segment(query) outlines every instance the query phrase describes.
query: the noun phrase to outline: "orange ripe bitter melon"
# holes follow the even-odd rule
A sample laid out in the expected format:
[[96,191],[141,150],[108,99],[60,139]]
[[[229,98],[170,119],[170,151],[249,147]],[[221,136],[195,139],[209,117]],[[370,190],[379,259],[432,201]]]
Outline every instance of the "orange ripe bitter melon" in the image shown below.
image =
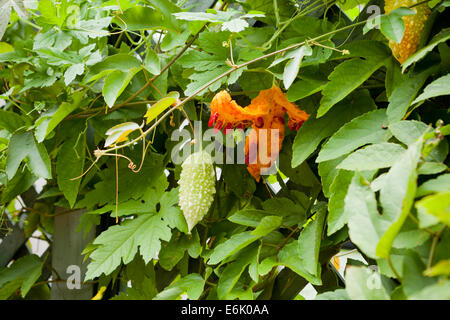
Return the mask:
[[[426,22],[431,11],[427,3],[424,3],[411,8],[415,13],[415,14],[402,17],[405,25],[405,29],[403,37],[400,43],[397,43],[392,40],[389,40],[389,45],[395,58],[401,63],[402,63],[413,54],[415,53],[418,47],[419,41]],[[400,7],[409,7],[419,3],[419,0],[385,0],[385,13],[388,14],[392,11]]]

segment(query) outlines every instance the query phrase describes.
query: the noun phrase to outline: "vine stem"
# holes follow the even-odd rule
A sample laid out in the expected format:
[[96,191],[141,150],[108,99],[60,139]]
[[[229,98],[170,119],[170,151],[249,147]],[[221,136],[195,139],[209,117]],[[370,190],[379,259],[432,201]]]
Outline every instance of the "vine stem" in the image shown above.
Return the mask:
[[435,250],[438,242],[442,234],[446,228],[448,226],[443,226],[433,237],[433,241],[431,246],[429,258],[428,259],[427,268],[431,268],[433,261]]
[[299,226],[298,228],[297,226],[296,228],[292,230],[289,234],[284,240],[282,244],[278,247],[277,246],[278,252],[282,250],[285,245],[286,245],[288,241],[296,232],[300,230]]
[[116,225],[118,222],[118,201],[119,203],[118,197],[119,189],[118,191],[119,186],[119,182],[118,165],[118,158],[119,160],[118,154],[116,149],[115,151],[115,165],[116,183],[116,192],[115,197],[116,195],[115,211],[115,215]]
[[[301,46],[306,44],[309,41],[304,41],[299,43],[291,45],[287,47],[267,54],[251,60],[241,64],[232,66],[230,69],[206,83],[189,96],[184,99],[164,113],[160,118],[156,120],[154,124],[145,131],[144,131],[142,135],[124,144],[102,151],[107,152],[111,151],[135,144],[149,133],[170,114],[175,110],[180,108],[182,106],[187,102],[193,99],[198,94],[206,89],[211,85],[225,77],[229,75],[233,72],[254,63],[287,51]],[[349,29],[354,28],[355,26],[364,24],[368,21],[366,20],[347,26],[343,27],[327,33],[321,35],[309,40],[317,41],[339,32]],[[131,97],[123,103],[128,103]]]
[[401,282],[402,282],[402,279],[394,266],[391,260],[390,255],[388,255],[388,258],[387,256],[386,260],[388,263],[391,269],[395,275],[397,279]]

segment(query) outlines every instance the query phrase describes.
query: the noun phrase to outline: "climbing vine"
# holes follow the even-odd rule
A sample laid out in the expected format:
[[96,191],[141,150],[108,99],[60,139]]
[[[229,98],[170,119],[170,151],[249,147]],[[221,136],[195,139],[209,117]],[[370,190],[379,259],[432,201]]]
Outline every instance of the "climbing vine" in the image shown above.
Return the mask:
[[[81,285],[90,288],[89,299],[106,299],[450,299],[450,249],[450,178],[448,159],[450,65],[448,1],[284,0],[189,1],[153,0],[87,1],[83,0],[41,1],[0,0],[0,280],[0,299],[49,299],[60,284],[69,283],[70,272],[55,263],[55,248],[69,246],[59,242],[61,216],[76,215],[80,217],[70,234],[86,242],[80,256]],[[40,253],[34,240],[49,247]]]

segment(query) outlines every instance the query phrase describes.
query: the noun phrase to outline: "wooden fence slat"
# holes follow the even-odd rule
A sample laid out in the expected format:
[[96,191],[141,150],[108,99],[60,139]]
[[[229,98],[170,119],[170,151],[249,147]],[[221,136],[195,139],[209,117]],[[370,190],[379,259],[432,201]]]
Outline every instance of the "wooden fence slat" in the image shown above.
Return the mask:
[[[52,265],[60,277],[64,279],[77,280],[81,281],[80,288],[70,288],[66,281],[52,283],[51,296],[51,300],[84,300],[91,299],[93,295],[93,288],[92,284],[82,284],[87,268],[87,262],[83,263],[83,257],[81,253],[89,242],[95,237],[95,228],[92,228],[84,237],[84,231],[76,232],[83,211],[79,210],[64,214],[54,216],[54,229],[52,255]],[[56,214],[60,211],[67,210],[62,208],[57,210]],[[77,272],[79,277],[76,279]],[[54,273],[53,278],[57,277]],[[71,281],[72,285],[75,282]]]
[[23,229],[18,226],[18,224],[12,225],[12,231],[4,238],[0,244],[0,266],[5,267],[10,261],[14,256],[17,251],[23,246],[27,239],[23,230]]

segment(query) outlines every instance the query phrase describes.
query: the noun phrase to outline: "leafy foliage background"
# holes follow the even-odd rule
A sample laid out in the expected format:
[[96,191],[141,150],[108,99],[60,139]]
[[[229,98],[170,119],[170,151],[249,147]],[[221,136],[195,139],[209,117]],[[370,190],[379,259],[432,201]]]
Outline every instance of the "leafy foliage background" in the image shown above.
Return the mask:
[[[448,165],[450,58],[447,2],[430,1],[433,12],[422,36],[420,50],[401,65],[391,56],[386,37],[399,40],[404,28],[401,18],[408,10],[381,18],[381,29],[374,28],[372,17],[364,8],[353,22],[358,1],[218,1],[123,0],[115,1],[36,1],[2,0],[0,19],[0,176],[2,237],[7,237],[10,224],[25,220],[25,234],[29,237],[37,229],[52,247],[53,221],[56,210],[85,210],[79,230],[97,229],[97,238],[85,248],[88,268],[84,281],[95,281],[97,290],[106,287],[105,299],[210,299],[303,299],[299,292],[310,282],[319,293],[316,299],[450,299],[450,247],[450,176]],[[228,88],[239,103],[245,105],[261,91],[275,84],[286,90],[288,99],[312,114],[298,132],[287,130],[280,156],[278,173],[256,184],[243,165],[218,165],[217,194],[208,216],[188,236],[186,223],[177,202],[180,166],[171,162],[170,154],[177,143],[168,139],[186,118],[202,121],[205,129],[209,118],[208,105],[216,91]],[[0,298],[5,299],[49,298],[48,255],[39,256],[20,251],[0,269]],[[333,257],[350,243],[366,262],[348,259],[344,279],[336,270]],[[130,169],[128,160],[93,152],[125,144],[117,152],[143,168],[137,173]],[[35,196],[34,206],[19,205],[39,179],[45,179],[45,187]],[[143,157],[142,129],[147,133],[143,142],[151,142]],[[373,0],[365,6],[376,5],[383,11],[383,2]],[[95,165],[80,179],[71,180],[86,171],[96,159]],[[118,289],[117,283],[129,283],[127,289]],[[117,196],[119,224],[115,224]],[[139,129],[145,114],[148,121]]]

